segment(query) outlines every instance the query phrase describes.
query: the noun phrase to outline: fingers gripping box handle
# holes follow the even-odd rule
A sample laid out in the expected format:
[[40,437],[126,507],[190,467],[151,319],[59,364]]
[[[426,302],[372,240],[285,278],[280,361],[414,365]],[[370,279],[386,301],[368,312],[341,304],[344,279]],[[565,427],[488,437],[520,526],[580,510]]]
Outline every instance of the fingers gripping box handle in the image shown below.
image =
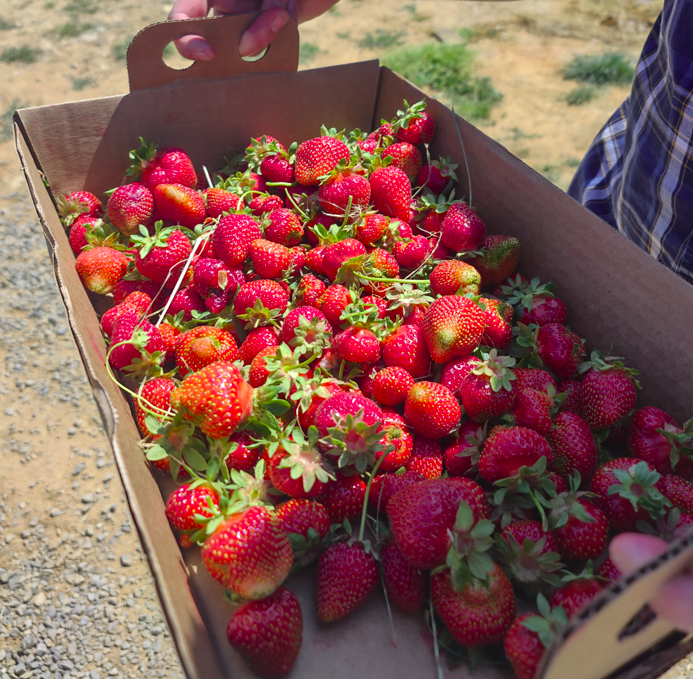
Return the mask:
[[[241,36],[260,13],[164,22],[149,26],[136,35],[128,49],[127,64],[131,91],[163,86],[186,79],[209,80],[256,73],[283,72],[294,72],[298,69],[299,41],[298,26],[292,21],[288,21],[280,31],[263,57],[255,61],[246,61],[239,56],[238,47]],[[169,43],[187,35],[199,35],[208,40],[214,48],[217,57],[211,61],[195,61],[185,70],[175,70],[166,65],[163,59],[163,51]]]

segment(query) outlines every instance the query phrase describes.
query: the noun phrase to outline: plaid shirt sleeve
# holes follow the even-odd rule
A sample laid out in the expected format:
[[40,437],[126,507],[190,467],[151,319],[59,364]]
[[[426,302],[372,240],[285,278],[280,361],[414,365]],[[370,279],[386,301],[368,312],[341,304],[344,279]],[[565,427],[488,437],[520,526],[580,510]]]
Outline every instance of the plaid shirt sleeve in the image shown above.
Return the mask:
[[645,43],[636,71],[630,96],[610,118],[591,145],[568,189],[568,193],[659,261],[693,284],[693,0],[665,0],[664,7]]

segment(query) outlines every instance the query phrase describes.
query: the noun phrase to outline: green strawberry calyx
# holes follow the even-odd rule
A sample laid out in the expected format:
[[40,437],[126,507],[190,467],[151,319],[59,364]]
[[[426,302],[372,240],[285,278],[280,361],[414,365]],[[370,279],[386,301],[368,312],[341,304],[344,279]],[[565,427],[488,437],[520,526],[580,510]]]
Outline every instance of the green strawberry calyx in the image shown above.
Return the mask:
[[482,353],[482,358],[477,360],[475,367],[471,371],[472,374],[489,377],[489,383],[493,391],[497,393],[503,389],[507,391],[512,391],[512,386],[511,382],[517,378],[511,369],[516,363],[515,358],[508,356],[499,356],[495,348],[486,353]]
[[130,238],[134,246],[139,249],[139,255],[143,260],[153,248],[167,248],[169,237],[175,228],[171,227],[163,228],[163,221],[157,221],[155,224],[155,233],[150,235],[148,228],[143,225],[139,226],[139,234],[132,235]]
[[294,428],[290,439],[283,442],[284,451],[288,454],[279,463],[278,468],[289,469],[291,478],[295,480],[301,478],[303,483],[303,488],[306,493],[310,492],[316,481],[326,483],[330,480],[335,480],[335,474],[333,468],[318,451],[319,434],[316,426],[310,426],[306,435],[298,427]]
[[540,593],[537,597],[537,606],[539,615],[527,617],[521,624],[529,630],[536,633],[544,647],[548,649],[552,646],[557,636],[567,624],[567,615],[563,606],[557,606],[552,609],[544,595]]
[[577,469],[569,480],[570,489],[559,494],[550,500],[551,508],[549,516],[549,525],[552,530],[563,527],[567,524],[569,518],[573,517],[583,523],[595,523],[596,519],[589,515],[582,504],[577,500],[580,498],[591,499],[597,497],[595,493],[584,491],[579,491],[579,487],[581,482],[581,477]]
[[682,455],[689,458],[693,458],[693,418],[684,423],[683,430],[666,422],[662,429],[655,430],[667,439],[671,446],[670,460],[672,469],[676,467]]
[[131,163],[130,167],[125,171],[125,176],[135,179],[139,177],[144,169],[156,158],[157,146],[155,142],[148,143],[140,136],[140,148],[129,151],[129,159]]
[[555,573],[565,566],[560,561],[560,556],[557,552],[551,551],[543,553],[547,539],[544,535],[537,542],[525,537],[521,545],[513,534],[508,533],[495,535],[495,547],[501,561],[507,568],[510,577],[533,592],[540,583],[558,587],[562,585],[562,579]]
[[619,483],[613,484],[608,488],[608,495],[618,495],[623,498],[629,500],[634,510],[642,509],[648,513],[651,518],[655,519],[665,514],[665,508],[673,505],[655,486],[661,477],[660,473],[650,469],[646,462],[641,461],[626,469],[614,469],[613,474]]
[[577,371],[579,375],[591,370],[602,372],[613,370],[618,370],[628,376],[639,390],[641,386],[635,376],[640,374],[639,370],[625,367],[624,358],[616,356],[605,356],[604,353],[598,350],[593,350],[590,356],[590,360],[584,362],[579,365]]
[[550,297],[555,297],[553,291],[555,286],[552,282],[542,284],[539,278],[534,278],[528,282],[523,281],[518,274],[513,285],[505,285],[501,286],[501,290],[506,297],[506,302],[510,304],[520,311],[523,309],[531,311],[534,295],[540,295]]

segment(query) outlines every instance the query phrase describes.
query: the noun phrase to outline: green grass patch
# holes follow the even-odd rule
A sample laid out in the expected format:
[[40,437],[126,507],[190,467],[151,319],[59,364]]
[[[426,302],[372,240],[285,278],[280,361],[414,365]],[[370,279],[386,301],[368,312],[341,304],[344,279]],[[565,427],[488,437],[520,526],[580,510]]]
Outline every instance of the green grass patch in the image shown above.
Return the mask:
[[312,63],[316,57],[320,52],[320,50],[318,46],[312,43],[304,42],[300,44],[299,57],[299,64],[304,65]]
[[562,71],[563,78],[567,80],[575,80],[580,82],[599,86],[607,84],[629,84],[634,78],[634,69],[628,62],[625,56],[620,53],[610,53],[596,56],[577,55],[566,65]]
[[89,87],[94,87],[98,84],[96,80],[89,76],[69,76],[72,83],[72,89],[75,91],[80,91],[85,89]]
[[502,95],[492,86],[490,79],[476,76],[474,72],[475,54],[464,44],[454,45],[431,43],[424,45],[410,47],[390,54],[382,59],[382,63],[420,87],[428,90],[445,103],[454,105],[457,113],[468,119],[487,119],[494,105],[502,99]]
[[59,39],[73,38],[78,37],[84,33],[95,27],[91,24],[81,22],[75,18],[55,28],[55,32]]
[[378,29],[374,32],[368,32],[364,37],[357,41],[357,45],[362,49],[375,50],[386,50],[401,45],[406,32],[402,31],[394,31]]
[[64,9],[65,11],[76,14],[95,14],[99,7],[91,0],[72,0]]
[[565,100],[569,106],[579,106],[588,103],[593,100],[596,95],[596,90],[594,86],[590,85],[582,85],[575,88],[565,96]]
[[40,54],[40,49],[32,47],[28,45],[24,45],[20,47],[11,47],[6,49],[0,53],[0,61],[7,63],[16,63],[31,64],[36,62]]
[[4,112],[0,113],[0,141],[2,142],[9,141],[13,136],[13,115],[15,110],[26,107],[26,104],[15,98],[9,105],[9,106]]
[[16,28],[17,28],[17,24],[11,21],[8,21],[0,17],[0,30],[5,31],[12,30]]
[[122,41],[114,44],[113,44],[111,48],[111,55],[115,60],[120,61],[126,61],[127,51],[132,40],[132,38],[127,38]]

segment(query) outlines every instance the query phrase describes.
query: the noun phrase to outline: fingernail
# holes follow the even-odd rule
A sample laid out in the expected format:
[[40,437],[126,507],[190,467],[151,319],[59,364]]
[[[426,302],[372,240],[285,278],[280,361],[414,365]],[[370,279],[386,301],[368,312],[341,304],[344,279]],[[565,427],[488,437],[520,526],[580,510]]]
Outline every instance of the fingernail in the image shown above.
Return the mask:
[[287,17],[276,17],[271,24],[271,29],[273,33],[277,33],[284,26],[288,19]]
[[241,38],[239,45],[239,53],[242,57],[251,55],[255,44],[255,40],[250,36],[246,33],[244,33]]
[[197,51],[193,52],[192,57],[195,61],[209,61],[211,60],[211,56],[207,52],[201,51]]

